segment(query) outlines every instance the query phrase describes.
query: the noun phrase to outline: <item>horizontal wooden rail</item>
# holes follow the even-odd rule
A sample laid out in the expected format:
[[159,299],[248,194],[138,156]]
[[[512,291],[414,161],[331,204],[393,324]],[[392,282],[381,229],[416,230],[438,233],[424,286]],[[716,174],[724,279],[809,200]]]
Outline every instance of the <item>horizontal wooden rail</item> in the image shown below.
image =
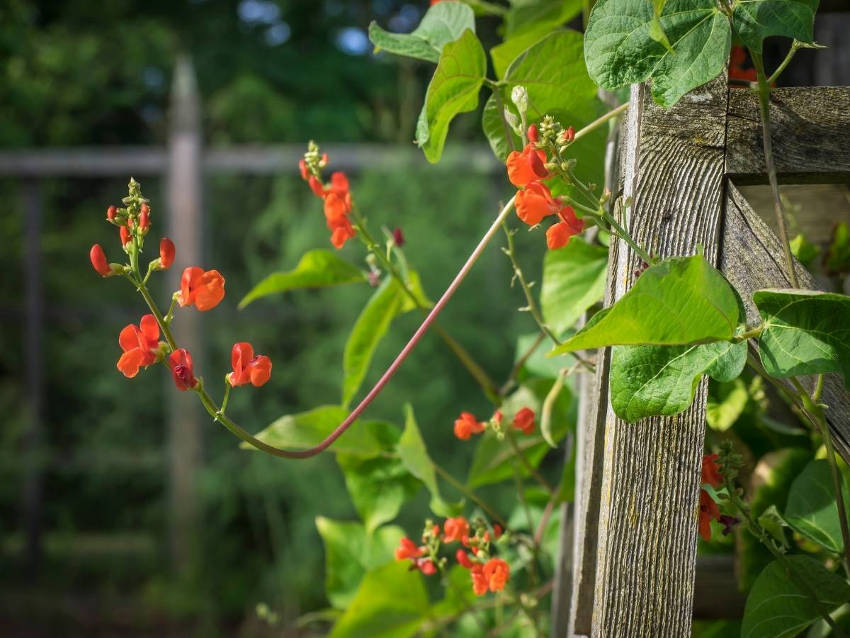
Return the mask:
[[[165,147],[50,148],[49,149],[0,151],[0,176],[19,177],[91,177],[163,175],[168,171],[168,153]],[[306,144],[244,146],[204,149],[202,156],[203,171],[209,174],[254,174],[267,175],[298,172],[298,163],[306,149]],[[428,165],[421,152],[414,147],[372,144],[341,144],[322,147],[331,157],[330,169],[354,172],[370,169],[387,170],[402,167],[424,167]],[[436,170],[462,170],[467,174],[491,174],[504,170],[503,165],[494,158],[490,149],[481,144],[449,147]]]

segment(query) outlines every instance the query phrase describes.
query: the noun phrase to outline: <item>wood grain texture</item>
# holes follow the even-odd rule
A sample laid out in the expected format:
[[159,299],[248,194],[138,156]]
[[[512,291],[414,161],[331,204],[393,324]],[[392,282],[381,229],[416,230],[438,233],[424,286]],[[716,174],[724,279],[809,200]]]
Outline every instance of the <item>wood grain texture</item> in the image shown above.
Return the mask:
[[[759,289],[775,287],[780,288],[791,287],[784,265],[781,243],[767,225],[755,212],[735,185],[730,182],[727,186],[726,207],[719,267],[740,294],[746,308],[748,325],[756,325],[761,322],[761,318],[752,300],[752,293]],[[825,377],[823,400],[828,406],[827,419],[835,440],[836,448],[845,460],[850,464],[850,398],[839,375],[832,374]],[[795,268],[801,288],[819,289],[810,272],[795,260]],[[804,386],[813,387],[813,379],[803,379]]]
[[[703,447],[706,382],[699,385],[693,407],[675,418],[649,418],[630,425],[617,418],[606,404],[599,509],[597,560],[591,636],[598,637],[690,636],[693,606],[699,479]],[[625,220],[637,241],[661,257],[696,254],[701,246],[709,262],[717,261],[723,192],[727,97],[724,77],[685,96],[676,106],[666,111],[652,103],[645,85],[633,86],[623,154],[623,196],[633,198]],[[632,286],[639,259],[620,242],[613,251],[609,277],[616,300]]]
[[[771,119],[773,150],[779,181],[787,183],[821,183],[850,181],[850,146],[847,142],[847,132],[850,128],[850,87],[806,87],[796,88],[774,89],[771,94]],[[726,173],[738,183],[767,183],[757,94],[744,90],[732,90],[729,97]]]

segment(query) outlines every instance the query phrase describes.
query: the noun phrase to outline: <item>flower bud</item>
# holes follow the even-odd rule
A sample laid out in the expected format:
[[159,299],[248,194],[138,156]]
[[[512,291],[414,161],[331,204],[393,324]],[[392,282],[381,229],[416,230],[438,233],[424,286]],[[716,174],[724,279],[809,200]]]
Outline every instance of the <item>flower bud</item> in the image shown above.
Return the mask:
[[520,85],[516,85],[511,92],[511,98],[518,110],[522,118],[525,114],[528,108],[528,92],[526,88]]
[[405,240],[401,227],[398,227],[393,230],[393,240],[395,245],[400,248],[404,246]]
[[533,124],[528,127],[527,134],[529,141],[533,143],[537,143],[539,139],[538,132],[537,124]]
[[112,205],[108,207],[106,214],[107,220],[110,222],[114,222],[117,213],[117,209],[116,206]]
[[561,139],[562,142],[570,143],[574,141],[575,137],[575,129],[571,126],[562,132]]
[[141,210],[139,218],[139,227],[142,233],[146,233],[150,226],[150,218],[149,220],[150,211],[149,207],[146,203],[141,206]]
[[119,232],[122,245],[126,246],[132,239],[130,231],[127,226],[121,226]]
[[509,108],[505,107],[503,110],[504,119],[512,129],[516,130],[519,126],[519,121],[517,117]]
[[105,253],[102,247],[98,244],[94,244],[90,250],[90,261],[95,271],[103,277],[107,277],[113,275],[112,270],[107,261]]
[[176,251],[173,243],[168,237],[163,237],[160,241],[159,251],[160,255],[160,264],[162,269],[168,269],[172,264],[174,260]]

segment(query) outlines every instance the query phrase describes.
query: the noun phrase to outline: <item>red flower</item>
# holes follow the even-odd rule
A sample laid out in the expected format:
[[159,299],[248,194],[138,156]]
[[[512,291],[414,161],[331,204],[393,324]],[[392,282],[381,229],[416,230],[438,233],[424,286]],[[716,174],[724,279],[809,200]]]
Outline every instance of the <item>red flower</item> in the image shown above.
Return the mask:
[[422,574],[427,576],[435,574],[437,570],[435,565],[431,559],[419,559],[415,564]]
[[116,206],[112,205],[108,207],[106,215],[108,221],[113,222],[115,218],[117,213],[117,209]]
[[160,241],[159,251],[160,255],[160,260],[162,269],[168,269],[172,264],[174,260],[176,251],[173,243],[168,237],[163,237]]
[[403,537],[400,541],[400,545],[395,551],[395,556],[396,560],[414,559],[420,557],[423,552],[422,548],[418,547],[412,540],[407,537]]
[[500,525],[498,524],[493,524],[493,530],[495,539],[499,539],[502,535],[503,531]]
[[308,167],[305,160],[301,159],[299,162],[299,168],[302,179],[306,181],[308,180],[310,175]]
[[262,386],[269,380],[272,366],[270,358],[264,355],[255,356],[251,344],[244,342],[235,343],[232,349],[232,362],[233,372],[228,375],[230,384],[235,387],[249,383],[256,387]]
[[559,221],[548,229],[546,233],[547,245],[549,249],[556,249],[564,247],[568,244],[571,237],[581,232],[584,228],[584,221],[576,217],[574,209],[568,205],[561,208],[558,212]]
[[456,437],[462,440],[468,440],[472,434],[477,434],[483,432],[485,428],[484,424],[480,423],[471,413],[466,412],[462,412],[454,424],[454,433]]
[[715,462],[719,458],[719,454],[712,454],[710,455],[704,455],[702,459],[701,479],[701,483],[705,484],[706,483],[715,488],[719,488],[723,486],[724,481],[719,469]]
[[699,520],[698,527],[700,536],[706,541],[711,540],[711,520],[720,520],[720,515],[719,508],[706,490],[701,488],[699,498]]
[[139,328],[132,324],[126,325],[119,334],[119,344],[123,352],[117,363],[117,367],[128,379],[136,376],[141,366],[148,366],[156,361],[155,351],[158,346],[159,333],[159,327],[155,318],[152,314],[146,314],[141,319]]
[[486,594],[488,587],[488,582],[483,570],[484,566],[479,563],[475,563],[470,570],[474,593],[479,596]]
[[168,363],[172,373],[174,381],[178,389],[182,391],[195,387],[197,381],[193,375],[193,364],[191,354],[185,349],[181,348],[172,352],[168,359]]
[[127,244],[132,240],[132,238],[130,231],[128,227],[122,225],[119,230],[120,239],[123,246]]
[[111,276],[112,272],[103,249],[99,244],[94,244],[90,250],[90,261],[95,271],[103,277]]
[[533,181],[525,188],[516,194],[515,206],[518,217],[529,226],[534,226],[540,223],[544,217],[554,214],[558,211],[558,204],[553,198],[547,186],[538,181]]
[[561,136],[561,141],[565,143],[570,143],[574,141],[575,137],[575,130],[571,125],[568,129],[564,130]]
[[456,559],[458,563],[462,566],[467,569],[472,569],[475,563],[471,560],[466,552],[462,549],[458,549],[456,553]]
[[444,532],[443,541],[447,543],[452,542],[461,541],[463,537],[468,535],[469,531],[469,525],[464,517],[456,517],[454,518],[448,518],[444,523]]
[[535,414],[533,410],[527,407],[524,407],[518,411],[514,417],[513,422],[513,427],[520,430],[527,435],[533,433],[535,425],[534,421],[535,417]]
[[546,155],[544,151],[534,148],[533,144],[527,144],[522,151],[511,151],[506,160],[507,171],[510,182],[518,187],[525,187],[534,182],[549,177],[549,173],[545,168]]
[[503,590],[510,574],[510,570],[508,565],[503,559],[493,558],[483,565],[483,576],[490,591],[495,592]]
[[538,129],[536,124],[531,124],[527,130],[527,136],[530,142],[537,143],[539,138],[538,133]]
[[207,311],[219,304],[224,297],[225,278],[216,270],[205,271],[199,267],[187,267],[183,272],[181,279],[181,289],[178,296],[178,302],[181,307],[194,304],[199,311]]

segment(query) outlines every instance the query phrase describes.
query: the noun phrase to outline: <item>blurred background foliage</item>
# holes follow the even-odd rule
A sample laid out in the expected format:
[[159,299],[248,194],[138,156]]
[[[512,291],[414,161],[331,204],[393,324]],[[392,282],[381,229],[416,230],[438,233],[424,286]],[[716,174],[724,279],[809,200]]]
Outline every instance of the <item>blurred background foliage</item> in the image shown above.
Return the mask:
[[[355,516],[338,467],[329,455],[294,464],[243,451],[223,428],[206,426],[199,498],[202,520],[191,570],[177,577],[169,561],[166,409],[170,382],[158,367],[129,382],[115,369],[118,330],[139,317],[143,308],[129,286],[94,276],[85,255],[96,240],[116,249],[102,212],[125,193],[126,179],[49,179],[42,181],[45,215],[41,238],[44,272],[45,448],[38,460],[44,467],[44,559],[37,571],[22,562],[21,491],[29,459],[19,455],[28,420],[24,367],[24,212],[22,184],[1,178],[0,329],[0,531],[0,636],[184,635],[281,635],[254,614],[257,603],[267,603],[285,625],[301,613],[325,607],[322,546],[313,521],[318,514],[345,520]],[[365,31],[370,19],[404,32],[416,25],[428,2],[307,0],[44,2],[8,0],[0,6],[0,148],[165,144],[171,73],[178,52],[192,55],[200,87],[205,145],[243,143],[372,142],[409,144],[427,78],[425,66],[372,55]],[[366,286],[295,294],[259,301],[240,313],[235,304],[263,275],[292,267],[306,249],[328,246],[319,204],[295,174],[271,177],[217,176],[204,179],[206,265],[226,274],[228,294],[224,304],[203,318],[208,344],[205,368],[209,377],[227,370],[231,343],[246,338],[275,361],[271,383],[260,391],[235,391],[231,410],[249,429],[259,430],[276,417],[337,400],[342,376],[342,351],[347,332],[371,292]],[[352,190],[374,228],[401,226],[408,240],[406,251],[432,298],[441,292],[509,190],[503,177],[426,167],[423,163],[386,173],[367,169],[353,177]],[[368,415],[401,422],[403,402],[411,400],[430,448],[462,477],[473,449],[452,443],[451,424],[461,408],[485,414],[488,402],[439,340],[428,336]],[[530,318],[516,313],[522,293],[507,288],[510,269],[494,245],[444,314],[443,324],[500,380],[510,371],[517,332],[533,330]],[[418,315],[400,317],[379,349],[368,381],[374,380],[417,325]],[[155,214],[154,235],[164,232],[161,179],[141,179]],[[518,236],[531,278],[539,278],[541,242]],[[428,503],[424,494],[403,510],[398,523],[415,532]],[[470,113],[453,124],[453,136],[480,139],[478,115]],[[485,43],[495,39],[485,18],[478,32]],[[356,262],[363,257],[353,245],[344,251]],[[499,488],[489,488],[488,498],[500,502]]]

